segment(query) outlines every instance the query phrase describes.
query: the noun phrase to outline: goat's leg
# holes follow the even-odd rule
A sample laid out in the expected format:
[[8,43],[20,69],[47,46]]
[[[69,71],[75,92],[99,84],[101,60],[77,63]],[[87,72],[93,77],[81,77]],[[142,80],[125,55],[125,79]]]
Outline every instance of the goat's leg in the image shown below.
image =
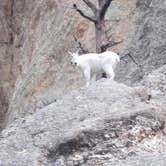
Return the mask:
[[86,87],[88,87],[90,83],[90,77],[91,77],[90,73],[90,69],[91,68],[87,67],[86,68],[83,72],[86,82]]
[[105,73],[106,71],[107,78],[110,78],[108,79],[113,80],[115,76],[115,74],[113,68],[110,66],[105,66],[104,69]]
[[92,83],[96,81],[96,74],[93,74],[91,80]]

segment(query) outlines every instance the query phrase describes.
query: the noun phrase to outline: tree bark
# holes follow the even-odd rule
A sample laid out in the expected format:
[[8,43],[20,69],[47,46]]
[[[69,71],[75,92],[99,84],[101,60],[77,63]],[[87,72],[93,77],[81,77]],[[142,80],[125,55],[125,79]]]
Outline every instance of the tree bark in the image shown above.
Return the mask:
[[73,4],[74,9],[82,16],[90,21],[94,23],[95,27],[96,46],[96,52],[99,53],[106,51],[107,48],[120,43],[121,42],[112,42],[108,41],[107,35],[106,34],[105,19],[105,15],[108,8],[113,0],[98,0],[99,7],[97,9],[95,6],[90,0],[83,0],[84,3],[92,10],[93,14],[93,16],[90,16],[86,15],[83,11],[78,8],[76,4]]
[[106,35],[105,21],[103,20],[98,20],[95,24],[95,29],[96,43],[96,51],[97,53],[101,53],[101,52],[105,51],[103,46],[105,46],[108,42]]

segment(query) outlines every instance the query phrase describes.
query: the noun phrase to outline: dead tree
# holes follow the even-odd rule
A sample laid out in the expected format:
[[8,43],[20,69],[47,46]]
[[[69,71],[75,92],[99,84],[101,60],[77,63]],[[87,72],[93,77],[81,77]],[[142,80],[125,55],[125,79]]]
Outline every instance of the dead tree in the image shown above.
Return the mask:
[[73,4],[74,9],[83,17],[94,23],[95,27],[96,45],[96,52],[99,53],[103,52],[104,51],[109,47],[113,46],[122,42],[123,41],[118,42],[112,41],[110,42],[108,39],[106,34],[105,19],[106,12],[108,8],[113,0],[98,0],[98,8],[89,0],[82,0],[92,11],[93,12],[93,16],[89,16],[82,11],[82,10],[78,8],[76,4]]
[[[107,10],[113,0],[98,0],[98,7],[96,7],[91,1],[93,0],[82,0],[91,10],[93,14],[92,16],[88,16],[87,14],[80,9],[78,8],[76,4],[73,4],[73,8],[83,17],[94,23],[95,27],[96,46],[96,52],[99,53],[106,51],[107,49],[108,48],[121,43],[122,41],[117,42],[112,40],[113,41],[109,41],[109,37],[107,37],[107,33],[105,23],[106,22],[105,17]],[[144,73],[143,68],[143,66],[138,63],[133,56],[129,53],[128,53],[121,57],[120,59],[126,62],[124,59],[124,58],[128,56],[133,62],[133,63],[137,65],[137,67],[142,71],[140,72]],[[79,43],[79,47],[83,52],[84,50],[84,49],[81,44],[78,40],[74,40],[78,43]]]

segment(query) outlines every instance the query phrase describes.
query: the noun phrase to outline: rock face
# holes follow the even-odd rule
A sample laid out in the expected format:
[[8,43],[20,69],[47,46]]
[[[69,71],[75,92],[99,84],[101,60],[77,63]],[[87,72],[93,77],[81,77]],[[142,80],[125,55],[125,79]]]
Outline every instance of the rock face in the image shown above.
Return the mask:
[[11,72],[12,64],[11,66],[12,59],[9,52],[10,52],[9,34],[8,32],[9,30],[7,14],[9,14],[5,9],[6,7],[7,9],[5,0],[2,0],[0,4],[0,126],[1,128],[1,124],[4,118],[5,112],[7,111],[8,107],[8,102],[7,100],[11,93],[10,92],[11,89],[10,89],[12,81],[11,74],[12,70]]
[[[91,51],[95,50],[94,32],[93,25],[88,21],[80,17],[74,10],[70,8],[75,1],[70,1],[65,0],[61,1],[49,0],[40,0],[26,1],[18,0],[13,3],[14,0],[4,1],[4,6],[2,6],[3,11],[10,13],[4,16],[4,20],[9,19],[10,21],[9,27],[7,33],[8,39],[12,33],[12,37],[13,43],[6,49],[11,51],[4,54],[12,59],[5,60],[9,67],[11,72],[9,72],[5,64],[1,73],[9,73],[5,75],[7,78],[2,78],[2,84],[7,84],[7,86],[3,87],[3,91],[8,94],[9,105],[9,109],[6,122],[11,122],[15,119],[29,114],[35,112],[37,108],[42,107],[52,102],[60,96],[69,91],[77,88],[83,85],[83,82],[79,72],[74,70],[69,64],[69,56],[67,53],[68,50],[75,51],[77,46],[73,36],[76,36],[77,40],[83,43],[83,46]],[[134,21],[136,16],[132,14],[134,11],[136,2],[134,1],[125,0],[125,2],[119,0],[115,2],[114,1],[107,13],[107,20],[108,18],[107,27],[109,30],[111,26],[113,31],[109,31],[109,35],[113,34],[114,38],[118,40],[124,39],[124,43],[113,49],[120,51],[120,48],[125,48],[126,44],[130,41],[131,31],[134,32]],[[81,8],[88,11],[86,6],[80,2],[79,4]],[[123,26],[123,32],[121,30]],[[10,88],[10,93],[8,92]]]
[[118,75],[118,80],[126,83],[131,85],[132,83],[137,82],[142,79],[142,76],[145,75],[154,69],[155,69],[165,64],[166,64],[166,57],[165,59],[166,51],[166,38],[163,36],[166,36],[166,24],[165,20],[166,16],[166,4],[164,0],[157,1],[153,0],[138,0],[136,3],[136,12],[138,12],[135,28],[134,37],[132,37],[132,40],[126,48],[124,52],[129,53],[132,55],[135,60],[137,64],[137,65],[132,62],[130,62],[132,58],[124,59],[128,62],[126,63],[121,63],[121,65],[119,68],[120,71]]
[[[95,51],[95,41],[93,25],[88,21],[79,16],[71,7],[76,0],[16,0],[1,0],[0,7],[0,127],[0,165],[8,166],[11,165],[49,165],[66,166],[80,165],[84,166],[91,165],[117,166],[122,165],[156,165],[165,166],[166,160],[166,142],[165,135],[166,131],[165,124],[166,114],[165,110],[166,106],[166,99],[165,95],[166,91],[166,60],[165,56],[166,52],[166,0],[119,0],[113,1],[107,13],[106,20],[106,24],[108,31],[108,35],[113,39],[117,41],[123,40],[122,43],[110,49],[119,53],[123,58],[116,70],[116,82],[112,82],[108,80],[102,80],[91,86],[87,89],[83,87],[84,83],[79,72],[70,66],[67,51],[75,51],[79,45],[74,39],[73,35],[91,52]],[[89,14],[92,14],[81,0],[78,6]]]
[[[0,62],[2,67],[0,87],[2,86],[3,91],[7,97],[8,105],[6,110],[9,106],[6,122],[12,122],[13,120],[35,112],[39,108],[52,102],[70,90],[78,88],[84,84],[80,75],[79,71],[75,71],[69,64],[69,56],[67,53],[68,50],[76,50],[77,44],[74,39],[74,35],[83,45],[83,46],[91,51],[95,50],[94,32],[93,25],[88,21],[79,16],[74,10],[70,8],[75,1],[71,1],[39,0],[28,1],[16,0],[18,1],[9,0],[3,2],[1,6],[3,18],[1,32],[3,41],[10,43],[1,47],[2,58]],[[123,43],[112,48],[113,51],[119,52],[122,57],[129,52],[138,64],[133,63],[130,57],[126,56],[121,62],[117,70],[117,75],[116,80],[130,85],[141,80],[143,76],[152,70],[165,64],[165,38],[162,37],[165,36],[165,1],[156,2],[155,0],[135,1],[137,0],[118,0],[112,2],[106,16],[108,33],[114,39],[118,41],[123,39]],[[91,14],[87,7],[80,1],[79,7]],[[5,28],[7,34],[3,33]]]
[[[1,132],[0,138],[0,165],[9,166],[20,165],[24,166],[31,165],[40,165],[73,166],[79,165],[81,166],[94,165],[99,166],[104,165],[139,165],[143,166],[150,165],[157,165],[164,166],[166,161],[166,139],[165,135],[166,129],[165,125],[166,119],[166,113],[165,109],[166,103],[165,97],[166,89],[166,65],[146,77],[140,85],[132,88],[125,85],[104,79],[95,83],[87,89],[82,87],[79,91],[74,91],[58,100],[30,115],[23,118],[18,119]],[[147,92],[143,91],[143,89],[147,89]]]

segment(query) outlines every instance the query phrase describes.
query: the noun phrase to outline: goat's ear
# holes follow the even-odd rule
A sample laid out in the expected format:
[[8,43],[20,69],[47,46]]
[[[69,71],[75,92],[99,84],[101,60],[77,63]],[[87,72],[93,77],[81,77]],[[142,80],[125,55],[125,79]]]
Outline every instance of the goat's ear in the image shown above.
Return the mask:
[[73,53],[72,52],[68,51],[68,52],[72,57]]

